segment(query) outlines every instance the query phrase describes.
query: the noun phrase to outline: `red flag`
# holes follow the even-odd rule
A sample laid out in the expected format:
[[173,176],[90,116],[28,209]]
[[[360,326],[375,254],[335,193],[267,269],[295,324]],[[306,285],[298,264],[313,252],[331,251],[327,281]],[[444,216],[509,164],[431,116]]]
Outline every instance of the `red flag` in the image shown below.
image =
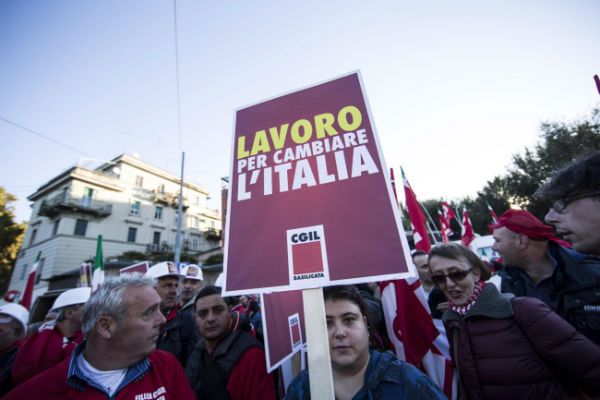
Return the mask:
[[449,236],[450,236],[452,232],[448,227],[447,222],[441,210],[438,209],[438,215],[442,240],[443,243],[448,243],[449,241]]
[[446,225],[449,231],[448,236],[449,237],[453,236],[455,234],[454,233],[451,228],[451,220],[456,218],[455,212],[454,212],[452,208],[448,202],[444,201],[443,203],[442,201],[442,210]]
[[471,223],[469,216],[468,209],[464,208],[462,220],[462,226],[463,224],[461,235],[461,241],[463,245],[467,246],[474,240],[475,236]]
[[492,224],[497,224],[498,222],[498,217],[494,210],[492,208],[489,203],[486,202],[487,207],[492,220]]
[[411,227],[413,234],[414,241],[416,249],[428,253],[431,247],[425,224],[425,219],[415,195],[406,178],[403,170],[401,169],[404,187],[405,196],[405,200],[409,218],[411,222]]
[[381,297],[388,336],[398,358],[406,361],[423,370],[444,392],[449,399],[456,399],[458,382],[449,353],[449,347],[446,333],[441,320],[433,321],[425,298],[425,294],[418,279],[414,278],[409,280],[398,280],[379,283],[382,295]]
[[26,285],[20,304],[24,307],[29,310],[30,308],[33,294],[33,290],[35,285],[35,280],[37,268],[40,261],[34,262],[31,267],[28,275],[28,279]]

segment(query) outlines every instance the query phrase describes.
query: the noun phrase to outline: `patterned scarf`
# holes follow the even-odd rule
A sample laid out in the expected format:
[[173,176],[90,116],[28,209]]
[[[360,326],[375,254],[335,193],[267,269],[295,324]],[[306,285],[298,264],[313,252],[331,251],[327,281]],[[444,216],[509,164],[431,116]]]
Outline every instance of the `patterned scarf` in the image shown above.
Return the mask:
[[476,301],[481,291],[485,284],[485,281],[478,281],[475,285],[473,292],[464,304],[460,305],[455,305],[449,298],[449,304],[451,309],[460,315],[462,318],[473,305]]

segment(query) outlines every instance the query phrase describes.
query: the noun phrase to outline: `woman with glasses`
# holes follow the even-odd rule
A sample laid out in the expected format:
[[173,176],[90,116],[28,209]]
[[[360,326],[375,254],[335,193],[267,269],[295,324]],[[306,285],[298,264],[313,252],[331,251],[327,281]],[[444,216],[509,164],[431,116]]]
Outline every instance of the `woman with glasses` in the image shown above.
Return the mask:
[[[382,353],[372,348],[373,344],[370,336],[371,326],[368,316],[367,305],[355,286],[334,286],[323,288],[335,395],[336,400],[386,400],[419,399],[446,399],[444,395],[427,376],[411,365],[398,359],[391,353]],[[308,371],[304,369],[292,382],[287,391],[286,400],[310,400],[310,385]]]
[[432,281],[445,293],[449,301],[449,307],[443,317],[454,363],[459,373],[461,382],[461,396],[468,399],[549,399],[586,398],[584,393],[591,396],[600,394],[600,348],[579,333],[538,299],[525,297],[516,298],[510,294],[501,294],[493,284],[486,284],[482,278],[486,273],[486,266],[469,248],[456,244],[444,244],[433,247],[429,255],[429,263]]

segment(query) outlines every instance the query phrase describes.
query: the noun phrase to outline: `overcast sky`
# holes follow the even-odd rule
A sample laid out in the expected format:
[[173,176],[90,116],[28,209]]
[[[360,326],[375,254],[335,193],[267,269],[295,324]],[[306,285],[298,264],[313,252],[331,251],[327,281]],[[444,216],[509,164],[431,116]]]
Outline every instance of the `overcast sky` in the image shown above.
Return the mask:
[[0,184],[18,196],[17,220],[29,219],[30,209],[26,197],[43,183],[76,163],[95,167],[90,159],[109,160],[122,153],[139,154],[141,160],[179,175],[180,151],[186,151],[186,177],[210,190],[217,208],[221,178],[229,173],[234,109],[360,69],[388,167],[403,167],[419,199],[473,195],[490,179],[506,170],[512,155],[537,141],[541,121],[566,121],[585,116],[600,99],[591,77],[600,72],[600,1],[418,1],[177,1],[181,127],[181,139],[178,134],[176,68],[173,2],[164,0],[42,1],[4,0],[0,2],[0,117],[74,148],[64,147],[0,120]]

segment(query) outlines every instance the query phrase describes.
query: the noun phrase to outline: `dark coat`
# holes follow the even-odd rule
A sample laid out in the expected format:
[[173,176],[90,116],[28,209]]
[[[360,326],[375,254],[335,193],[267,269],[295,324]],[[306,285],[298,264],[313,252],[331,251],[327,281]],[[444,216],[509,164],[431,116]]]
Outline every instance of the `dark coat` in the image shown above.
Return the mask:
[[193,314],[188,312],[184,312],[177,310],[174,318],[168,319],[161,331],[156,348],[172,353],[177,358],[184,368],[187,361],[193,350],[193,349],[199,338],[199,334],[195,322]]
[[487,284],[470,310],[462,317],[451,309],[447,310],[444,317],[452,357],[460,375],[462,389],[468,399],[563,399],[581,389],[591,394],[600,394],[600,348],[579,333],[538,299],[526,297],[516,298],[510,294],[500,294],[494,284]]
[[[365,381],[363,387],[354,395],[353,400],[402,400],[406,399],[441,400],[446,398],[441,390],[425,375],[412,365],[398,359],[390,352],[382,353],[372,350],[365,375]],[[308,370],[303,370],[289,385],[286,396],[286,400],[311,400]]]
[[[581,254],[569,249],[563,248],[550,240],[548,247],[549,254],[556,262],[556,268],[550,278],[550,285],[546,286],[548,300],[547,305],[555,312],[566,320],[581,333],[600,346],[600,258]],[[528,293],[525,272],[515,267],[507,266],[501,273],[502,279],[501,290],[505,293],[511,293],[518,297],[532,295]]]

